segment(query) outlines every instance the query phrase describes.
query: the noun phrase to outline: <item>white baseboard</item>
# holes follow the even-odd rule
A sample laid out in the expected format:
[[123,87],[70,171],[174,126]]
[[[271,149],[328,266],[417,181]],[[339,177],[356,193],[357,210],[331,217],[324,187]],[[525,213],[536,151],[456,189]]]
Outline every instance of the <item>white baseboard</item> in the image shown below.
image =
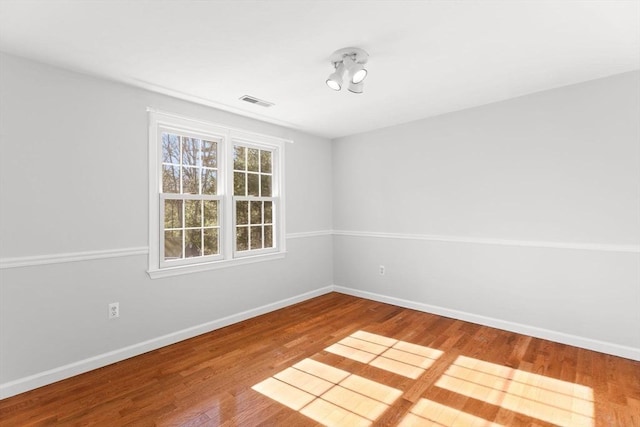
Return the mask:
[[332,285],[242,312],[208,322],[116,350],[72,363],[12,381],[0,385],[0,400],[9,397],[99,368],[154,350],[245,320],[301,302],[333,291]]
[[634,360],[640,361],[640,349],[620,345],[563,333],[460,311],[341,286],[331,285],[322,288],[202,324],[126,347],[5,383],[0,384],[0,400],[96,369],[224,327],[239,322],[286,307],[333,291],[425,312],[461,320],[570,345]]
[[586,349],[617,356],[633,360],[640,361],[640,349],[592,339],[560,332],[517,323],[470,313],[417,302],[369,292],[341,286],[334,285],[333,290],[337,292],[425,312],[460,320],[539,338]]

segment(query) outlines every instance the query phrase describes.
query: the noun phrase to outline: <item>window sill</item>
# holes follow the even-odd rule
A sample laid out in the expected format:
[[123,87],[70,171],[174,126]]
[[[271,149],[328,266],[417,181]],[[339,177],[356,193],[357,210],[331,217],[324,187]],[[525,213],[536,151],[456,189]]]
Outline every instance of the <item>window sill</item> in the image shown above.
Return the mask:
[[247,256],[247,257],[216,261],[198,264],[184,265],[159,269],[149,269],[147,272],[151,279],[155,279],[175,276],[194,273],[214,270],[248,264],[285,258],[286,252],[278,252],[261,255]]

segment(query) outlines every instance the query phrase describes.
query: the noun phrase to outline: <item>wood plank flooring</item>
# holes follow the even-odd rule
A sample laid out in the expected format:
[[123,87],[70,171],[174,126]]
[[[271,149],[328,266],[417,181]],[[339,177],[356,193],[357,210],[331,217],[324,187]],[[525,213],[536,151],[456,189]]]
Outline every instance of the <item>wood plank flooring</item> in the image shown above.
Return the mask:
[[640,426],[640,362],[634,361],[473,324],[336,293],[332,293],[26,393],[0,401],[0,426],[62,425],[151,426],[313,426],[321,425],[458,426]]

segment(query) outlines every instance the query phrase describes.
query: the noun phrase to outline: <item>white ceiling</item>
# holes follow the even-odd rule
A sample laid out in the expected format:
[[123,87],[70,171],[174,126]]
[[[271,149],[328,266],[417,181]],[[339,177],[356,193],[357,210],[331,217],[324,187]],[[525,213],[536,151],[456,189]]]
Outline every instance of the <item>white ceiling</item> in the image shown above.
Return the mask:
[[[264,1],[25,0],[0,0],[0,51],[146,88],[331,138],[353,134],[640,68],[640,2],[636,0],[444,1]],[[350,46],[364,48],[370,55],[363,95],[331,91],[324,83],[332,68],[328,58],[334,50]],[[268,109],[237,100],[245,93],[276,104]]]

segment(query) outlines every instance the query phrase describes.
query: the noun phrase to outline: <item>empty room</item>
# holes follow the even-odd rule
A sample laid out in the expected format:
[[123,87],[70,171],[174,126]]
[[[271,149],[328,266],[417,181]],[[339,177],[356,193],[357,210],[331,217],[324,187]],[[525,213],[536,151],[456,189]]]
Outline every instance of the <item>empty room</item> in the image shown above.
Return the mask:
[[0,426],[537,426],[640,427],[640,0],[471,1],[113,0],[0,0]]

